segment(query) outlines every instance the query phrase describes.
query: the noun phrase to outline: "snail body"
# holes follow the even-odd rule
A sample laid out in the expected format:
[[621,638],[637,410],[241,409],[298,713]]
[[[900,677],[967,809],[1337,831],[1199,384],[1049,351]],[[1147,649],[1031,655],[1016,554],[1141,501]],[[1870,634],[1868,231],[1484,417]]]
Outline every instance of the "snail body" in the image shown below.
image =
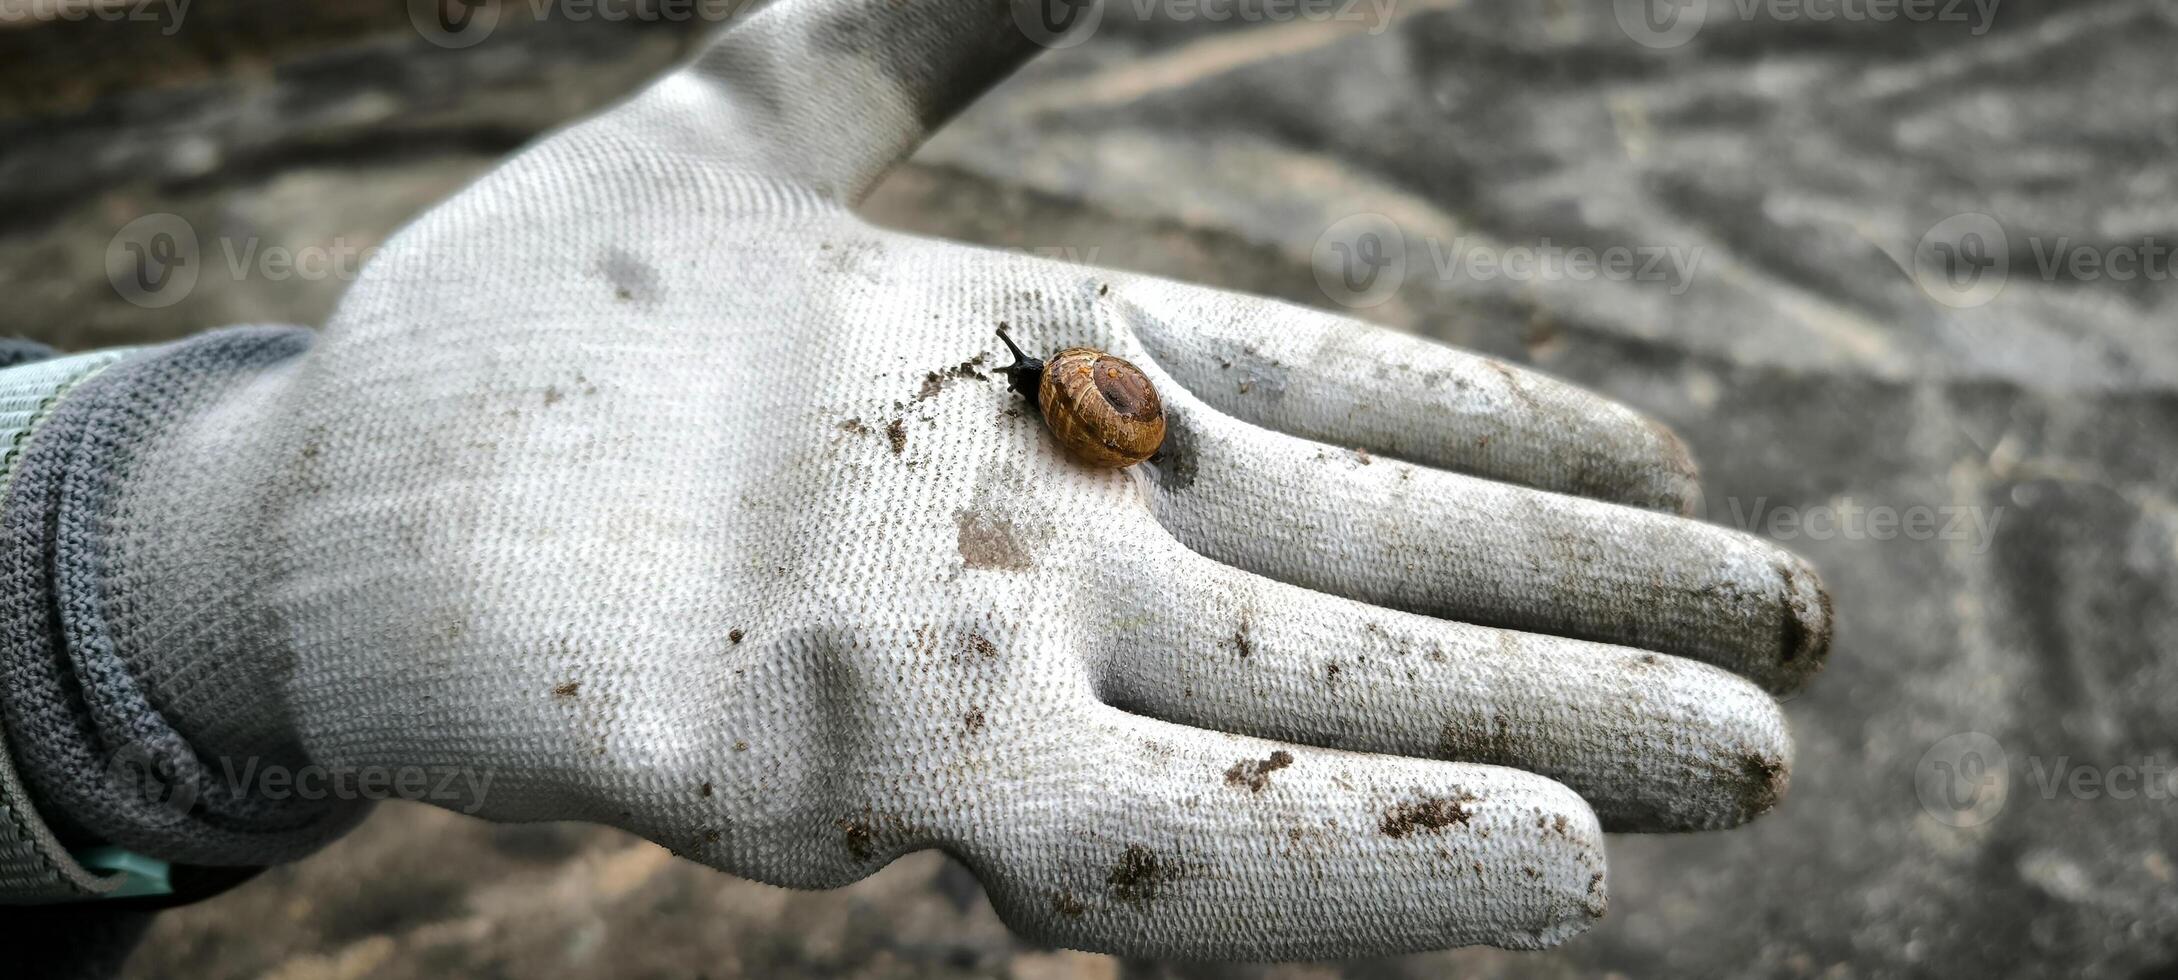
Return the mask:
[[1030,357],[1014,344],[1002,326],[998,332],[1014,355],[1017,362],[1005,369],[1012,389],[1033,401],[1062,449],[1079,462],[1101,468],[1121,468],[1150,458],[1162,444],[1166,428],[1161,399],[1145,374],[1124,359],[1093,348],[1073,347],[1060,350],[1047,361]]

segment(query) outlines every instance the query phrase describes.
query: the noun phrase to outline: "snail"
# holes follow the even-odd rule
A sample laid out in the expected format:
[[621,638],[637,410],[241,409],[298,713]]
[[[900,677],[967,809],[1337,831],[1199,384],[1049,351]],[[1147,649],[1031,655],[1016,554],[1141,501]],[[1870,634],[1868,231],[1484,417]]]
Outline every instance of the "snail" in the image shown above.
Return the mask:
[[1150,458],[1162,444],[1166,429],[1161,400],[1147,376],[1126,360],[1093,348],[1073,347],[1060,350],[1047,361],[1028,356],[1011,340],[1003,323],[996,332],[1015,357],[1015,363],[1003,369],[1011,388],[1035,404],[1063,450],[1081,463],[1102,468],[1121,468]]

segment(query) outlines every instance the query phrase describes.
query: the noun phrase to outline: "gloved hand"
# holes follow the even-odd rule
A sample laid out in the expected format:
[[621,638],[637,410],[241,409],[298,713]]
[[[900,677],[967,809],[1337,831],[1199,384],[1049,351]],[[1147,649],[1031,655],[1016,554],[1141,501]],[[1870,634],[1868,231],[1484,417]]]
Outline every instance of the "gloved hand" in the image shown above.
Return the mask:
[[[1370,954],[1477,943],[1546,947],[1605,912],[1603,831],[1729,827],[1772,806],[1786,783],[1791,742],[1772,698],[1814,672],[1827,647],[1828,611],[1814,573],[1770,543],[1680,517],[1697,490],[1692,464],[1674,436],[1630,411],[1530,372],[1307,309],[1181,284],[894,234],[860,222],[848,208],[934,125],[1031,51],[1004,4],[780,0],[624,106],[545,140],[407,228],[376,258],[311,347],[239,334],[222,360],[252,364],[219,386],[176,382],[138,444],[96,446],[111,491],[63,514],[61,542],[94,542],[113,654],[204,761],[286,753],[331,767],[457,767],[491,774],[479,813],[500,820],[582,819],[624,827],[720,869],[784,886],[837,887],[911,850],[938,846],[967,862],[1015,930],[1053,944],[1139,955],[1276,958]],[[1116,473],[1075,466],[1000,375],[999,323],[1033,350],[1099,346],[1140,365],[1165,399],[1171,434],[1159,460]]]

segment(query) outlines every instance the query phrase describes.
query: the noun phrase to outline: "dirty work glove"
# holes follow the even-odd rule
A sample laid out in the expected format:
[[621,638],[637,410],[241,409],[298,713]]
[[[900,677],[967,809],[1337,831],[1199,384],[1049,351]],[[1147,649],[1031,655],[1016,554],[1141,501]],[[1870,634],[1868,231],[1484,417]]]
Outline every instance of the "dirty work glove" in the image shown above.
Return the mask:
[[[1791,742],[1772,698],[1816,670],[1829,634],[1821,589],[1808,567],[1764,541],[1682,518],[1696,480],[1679,441],[1634,413],[1543,376],[1317,312],[1209,289],[894,234],[862,223],[849,208],[924,132],[1031,50],[1004,5],[780,0],[622,107],[542,142],[406,229],[376,258],[318,337],[264,330],[221,333],[111,367],[61,406],[22,478],[51,501],[62,655],[157,709],[149,720],[88,695],[98,743],[145,742],[190,789],[187,819],[153,829],[86,798],[64,809],[98,836],[196,861],[297,853],[347,817],[334,803],[271,803],[224,775],[267,758],[349,771],[465,772],[489,785],[459,806],[497,820],[581,819],[624,827],[715,867],[782,886],[837,887],[915,849],[942,847],[972,867],[1007,923],[1041,942],[1128,954],[1244,958],[1344,956],[1461,945],[1550,946],[1605,913],[1604,831],[1730,827],[1772,806],[1786,782]],[[1159,460],[1119,472],[1073,465],[1000,375],[999,323],[1031,349],[1098,346],[1139,364],[1164,396],[1171,434]]]

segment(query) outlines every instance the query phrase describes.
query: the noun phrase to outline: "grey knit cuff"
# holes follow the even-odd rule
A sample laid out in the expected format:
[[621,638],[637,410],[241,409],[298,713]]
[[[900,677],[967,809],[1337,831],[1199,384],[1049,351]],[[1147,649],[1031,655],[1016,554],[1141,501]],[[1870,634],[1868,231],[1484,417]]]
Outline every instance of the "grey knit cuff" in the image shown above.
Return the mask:
[[[0,733],[0,904],[39,903],[101,897],[117,891],[123,876],[94,874],[75,860],[41,816],[13,762],[6,736]],[[57,359],[48,347],[7,337],[0,340],[0,497],[13,483],[15,464],[31,437],[59,401],[83,381],[104,369],[126,351],[108,351]]]
[[162,711],[156,695],[130,669],[122,644],[148,642],[142,635],[123,635],[114,626],[140,604],[111,574],[110,530],[131,520],[115,511],[117,491],[141,448],[155,444],[169,427],[255,373],[299,355],[309,345],[310,332],[292,328],[246,328],[214,332],[136,356],[93,377],[53,410],[19,460],[0,520],[0,651],[0,721],[31,800],[65,843],[110,843],[165,860],[206,865],[268,864],[300,857],[352,826],[364,809],[352,800],[289,798],[271,801],[233,784],[233,760],[205,758]]

